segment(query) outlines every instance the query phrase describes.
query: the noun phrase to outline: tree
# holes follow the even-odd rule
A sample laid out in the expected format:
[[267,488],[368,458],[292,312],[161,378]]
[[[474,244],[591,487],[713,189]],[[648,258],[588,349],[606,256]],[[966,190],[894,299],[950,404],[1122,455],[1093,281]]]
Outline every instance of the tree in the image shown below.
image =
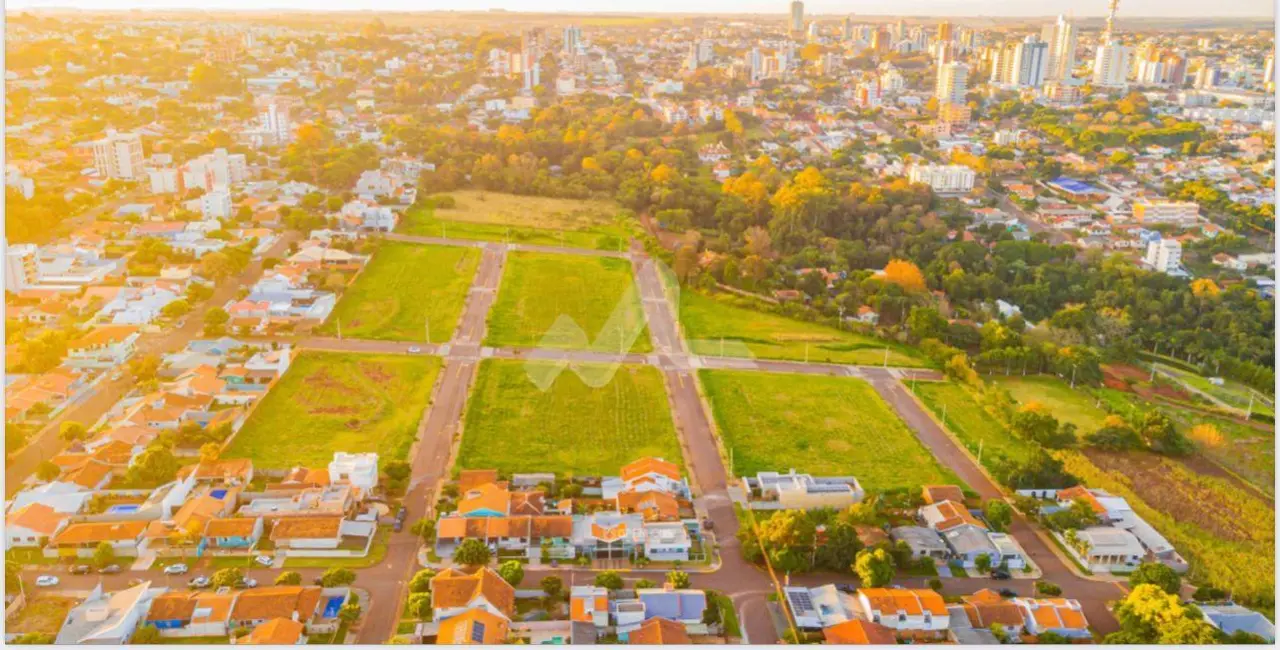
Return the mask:
[[926,287],[925,279],[918,266],[908,260],[892,259],[884,269],[884,280],[889,283],[898,285],[908,294],[922,292]]
[[594,585],[599,587],[603,587],[612,591],[619,590],[624,588],[624,580],[618,572],[614,571],[603,571],[595,576]]
[[275,579],[274,584],[280,586],[294,586],[302,584],[302,577],[300,573],[296,571],[286,571],[279,574]]
[[890,583],[893,579],[895,572],[891,556],[882,548],[866,549],[858,553],[853,568],[864,588],[873,588],[882,587]]
[[488,546],[478,539],[474,538],[464,539],[455,550],[453,556],[453,560],[458,563],[463,565],[475,567],[487,565],[490,561],[491,557],[491,552]]
[[645,589],[654,588],[658,586],[655,582],[647,579],[639,579],[634,584],[634,589]]
[[45,483],[53,481],[60,477],[62,472],[60,467],[54,463],[48,460],[44,460],[37,466],[35,474],[38,480]]
[[1051,582],[1043,580],[1037,580],[1034,584],[1035,593],[1041,596],[1048,596],[1052,597],[1062,595],[1062,590],[1060,586]]
[[759,540],[769,554],[769,559],[775,570],[786,572],[804,571],[809,570],[815,547],[816,525],[803,511],[793,510],[784,510],[761,522],[759,526]]
[[383,468],[383,471],[390,480],[397,481],[401,481],[409,477],[411,470],[409,463],[402,460],[396,460],[386,463]]
[[55,640],[55,635],[50,633],[31,632],[23,634],[14,639],[12,643],[18,645],[53,645]]
[[1172,568],[1164,564],[1156,562],[1144,562],[1130,574],[1129,579],[1130,586],[1134,587],[1144,584],[1151,584],[1157,586],[1166,593],[1180,595],[1181,578]]
[[419,593],[411,593],[407,602],[406,613],[419,621],[424,621],[432,617],[432,597],[430,593]]
[[409,530],[419,536],[425,542],[429,543],[434,539],[435,531],[435,521],[427,518],[423,518],[414,523]]
[[161,364],[161,360],[159,356],[154,354],[137,355],[129,361],[128,365],[130,373],[140,382],[149,381],[156,378],[157,373]]
[[244,580],[243,572],[237,568],[223,568],[215,572],[211,578],[210,582],[214,588],[229,587],[234,587]]
[[667,582],[677,589],[688,589],[691,585],[691,579],[689,574],[685,571],[673,570],[666,574]]
[[523,565],[519,562],[514,560],[510,560],[501,564],[498,569],[498,573],[506,582],[514,587],[518,586],[523,579],[524,575]]
[[174,479],[180,467],[179,462],[169,449],[161,446],[151,446],[141,453],[129,469],[127,474],[129,483],[139,486],[154,486],[169,482]]
[[917,341],[931,338],[941,340],[947,335],[948,322],[935,307],[913,307],[907,319],[907,326],[912,338]]
[[1048,448],[1060,448],[1070,445],[1074,438],[1073,430],[1065,429],[1061,427],[1058,420],[1041,404],[1037,402],[1030,402],[1018,410],[1012,419],[1012,429],[1015,434],[1026,440],[1038,443]]
[[409,589],[411,593],[422,593],[429,592],[431,587],[430,585],[431,581],[436,575],[436,571],[432,569],[427,568],[417,571],[409,583]]
[[975,567],[980,573],[985,573],[989,571],[991,567],[992,561],[990,556],[984,553],[976,557],[974,561]]
[[230,321],[230,315],[222,307],[213,307],[206,312],[203,321],[205,333],[211,335],[218,335],[224,333],[226,324]]
[[1183,454],[1190,450],[1186,440],[1177,430],[1172,420],[1160,410],[1153,409],[1144,414],[1138,433],[1153,450],[1168,454]]
[[996,532],[1003,532],[1007,530],[1012,521],[1013,511],[1009,504],[1001,499],[989,499],[984,506],[984,515],[987,521]]
[[328,588],[331,587],[343,586],[352,584],[357,578],[355,572],[349,569],[340,567],[331,567],[324,572],[321,577],[321,586]]
[[229,277],[236,271],[235,264],[231,258],[227,253],[220,251],[216,251],[205,254],[200,261],[200,275],[215,282],[219,282]]
[[115,563],[116,559],[116,554],[114,548],[109,542],[103,541],[98,544],[93,553],[93,561],[99,567],[105,567]]
[[200,463],[213,463],[217,461],[221,452],[221,447],[218,443],[210,442],[201,446],[199,452]]
[[540,582],[540,586],[547,597],[553,600],[557,599],[563,594],[564,584],[560,577],[552,575],[543,578]]
[[1106,636],[1105,643],[1170,644],[1208,644],[1217,642],[1218,636],[1216,630],[1203,619],[1199,611],[1182,605],[1179,596],[1165,592],[1162,588],[1154,584],[1142,584],[1133,588],[1126,597],[1115,606],[1114,612],[1120,624],[1121,630]]
[[75,421],[66,421],[61,424],[59,430],[59,436],[63,441],[72,442],[84,440],[88,436],[88,432],[86,428],[82,423]]
[[131,638],[129,643],[138,645],[153,644],[161,643],[160,629],[152,625],[142,625],[135,630]]
[[338,615],[339,619],[345,622],[349,625],[357,620],[361,613],[361,608],[358,603],[353,602],[349,602],[340,608]]

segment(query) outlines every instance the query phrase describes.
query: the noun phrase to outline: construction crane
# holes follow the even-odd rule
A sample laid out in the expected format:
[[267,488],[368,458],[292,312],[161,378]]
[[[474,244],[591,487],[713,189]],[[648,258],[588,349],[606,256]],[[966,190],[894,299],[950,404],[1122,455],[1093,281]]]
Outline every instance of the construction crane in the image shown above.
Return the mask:
[[1109,5],[1109,12],[1106,21],[1104,36],[1102,40],[1104,44],[1110,42],[1112,38],[1114,22],[1119,6],[1119,0],[1110,0]]

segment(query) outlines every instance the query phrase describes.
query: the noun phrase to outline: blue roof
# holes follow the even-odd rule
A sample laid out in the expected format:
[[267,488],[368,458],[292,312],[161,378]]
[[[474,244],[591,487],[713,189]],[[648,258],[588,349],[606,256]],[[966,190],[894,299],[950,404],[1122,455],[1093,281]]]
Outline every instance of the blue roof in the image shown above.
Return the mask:
[[1081,181],[1063,176],[1057,178],[1050,182],[1051,185],[1072,194],[1088,194],[1101,193],[1101,190]]
[[1275,627],[1265,616],[1259,613],[1238,605],[1214,606],[1201,604],[1200,609],[1206,617],[1225,633],[1229,634],[1241,630],[1260,636],[1269,641],[1275,641]]
[[699,591],[678,592],[655,591],[638,595],[639,599],[645,604],[645,616],[646,620],[657,617],[666,618],[670,620],[685,620],[700,619],[706,607],[706,598],[704,593]]

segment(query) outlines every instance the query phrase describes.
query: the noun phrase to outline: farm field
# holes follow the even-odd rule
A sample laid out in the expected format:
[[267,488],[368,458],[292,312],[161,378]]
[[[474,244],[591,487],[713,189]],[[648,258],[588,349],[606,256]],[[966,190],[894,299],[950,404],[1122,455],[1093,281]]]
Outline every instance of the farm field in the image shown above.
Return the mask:
[[[1160,370],[1176,377],[1186,385],[1215,397],[1229,406],[1245,411],[1250,408],[1253,391],[1244,385],[1229,379],[1225,379],[1223,385],[1219,386],[1212,383],[1205,377],[1179,368],[1161,365]],[[1274,407],[1263,400],[1255,397],[1252,401],[1252,413],[1274,417]]]
[[1086,434],[1099,428],[1107,413],[1085,389],[1072,389],[1069,384],[1055,377],[1045,376],[991,376],[986,379],[1009,391],[1017,402],[1024,405],[1031,402],[1039,402],[1061,421],[1076,424],[1078,436]]
[[497,298],[490,315],[486,345],[537,346],[578,349],[617,353],[623,347],[632,352],[649,352],[652,348],[644,315],[629,260],[559,254],[515,252],[508,256]]
[[806,357],[809,361],[847,364],[880,365],[885,363],[885,347],[889,346],[888,365],[918,367],[926,365],[925,360],[910,348],[853,332],[841,331],[821,324],[802,321],[735,305],[736,298],[726,296],[714,297],[684,289],[680,295],[679,318],[692,351],[697,354],[712,356],[747,356],[759,358],[804,361]]
[[997,458],[1002,457],[1012,460],[1020,460],[1028,457],[1034,449],[1033,445],[1013,435],[983,408],[962,386],[949,382],[918,382],[915,386],[915,393],[941,422],[945,416],[945,427],[957,436],[969,451],[977,455],[981,448],[983,464],[989,468]]
[[378,355],[318,352],[303,352],[294,361],[282,379],[268,393],[222,455],[226,458],[249,458],[260,468],[288,468],[299,465],[310,467],[326,466],[335,451],[379,453],[381,463],[406,458],[442,364],[439,358],[424,356]]
[[919,487],[926,484],[958,483],[957,479],[940,465],[868,383],[857,378],[701,370],[700,375],[724,444],[732,452],[734,474],[741,476],[768,470],[784,472],[791,468],[816,475],[853,475],[869,491]]
[[633,226],[633,221],[618,218],[620,207],[608,201],[547,198],[470,190],[460,190],[447,194],[455,199],[455,207],[446,209],[415,206],[407,210],[399,231],[403,234],[556,246],[595,249],[618,250],[625,247]]
[[458,464],[459,468],[494,468],[505,474],[516,472],[552,472],[582,476],[615,475],[621,466],[643,456],[657,456],[684,466],[661,375],[654,367],[583,364],[571,366],[556,374],[559,366],[553,363],[487,359],[481,363],[477,380],[469,401]]
[[1090,450],[1083,452],[1066,450],[1051,452],[1064,461],[1064,468],[1090,487],[1101,488],[1126,499],[1135,512],[1162,533],[1191,564],[1187,579],[1198,585],[1206,584],[1232,592],[1238,602],[1270,607],[1274,602],[1275,550],[1275,514],[1273,505],[1211,465],[1193,456],[1186,459],[1174,459],[1143,452],[1115,453]]
[[340,322],[342,335],[353,338],[406,341],[425,341],[429,327],[432,341],[438,342],[450,340],[459,319],[480,258],[480,251],[469,248],[384,242],[353,284],[347,290],[320,332],[329,335],[336,334]]

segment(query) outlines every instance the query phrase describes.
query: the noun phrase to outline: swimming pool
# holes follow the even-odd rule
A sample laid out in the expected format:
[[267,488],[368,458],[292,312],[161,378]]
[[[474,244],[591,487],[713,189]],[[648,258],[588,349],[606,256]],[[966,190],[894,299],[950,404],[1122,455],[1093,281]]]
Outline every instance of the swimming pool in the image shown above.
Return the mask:
[[345,596],[335,596],[329,598],[325,605],[322,616],[322,618],[332,618],[336,617],[342,605],[345,600]]
[[210,496],[217,499],[223,499],[227,493],[227,489],[214,489],[209,492]]
[[113,505],[106,510],[106,514],[129,514],[136,513],[139,509],[139,505],[129,504],[121,504],[119,505]]

